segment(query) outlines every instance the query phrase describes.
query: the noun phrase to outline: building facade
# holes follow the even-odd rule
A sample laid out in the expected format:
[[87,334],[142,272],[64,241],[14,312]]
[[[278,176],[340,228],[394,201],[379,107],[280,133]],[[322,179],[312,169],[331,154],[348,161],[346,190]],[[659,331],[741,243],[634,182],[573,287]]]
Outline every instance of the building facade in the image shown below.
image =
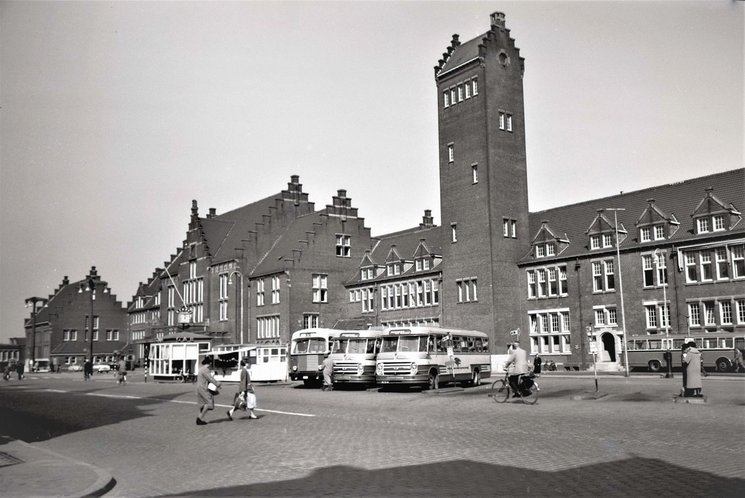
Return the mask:
[[[49,295],[44,305],[25,322],[27,352],[26,359],[33,358],[38,365],[46,366],[55,371],[74,365],[81,365],[92,355],[93,363],[110,363],[115,361],[117,356],[131,354],[126,351],[130,342],[126,309],[109,290],[108,283],[100,278],[94,265],[85,279],[71,283],[66,275],[53,294]],[[27,370],[31,371],[31,365],[26,365]],[[33,355],[28,349],[34,347]]]

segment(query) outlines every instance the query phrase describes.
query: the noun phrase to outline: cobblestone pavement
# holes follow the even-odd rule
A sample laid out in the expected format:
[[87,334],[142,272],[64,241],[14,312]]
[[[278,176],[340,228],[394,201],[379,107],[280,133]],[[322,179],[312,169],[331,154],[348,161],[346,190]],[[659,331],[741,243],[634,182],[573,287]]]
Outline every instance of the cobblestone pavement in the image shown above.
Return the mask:
[[[488,385],[439,393],[356,391],[319,392],[293,384],[258,386],[259,420],[249,420],[239,413],[231,423],[225,413],[234,388],[226,386],[206,426],[196,426],[193,386],[133,382],[121,388],[97,379],[95,389],[104,394],[100,402],[135,403],[140,416],[85,430],[78,430],[35,444],[105,468],[118,482],[106,496],[204,495],[311,496],[335,495],[358,496],[406,495],[465,496],[650,496],[654,495],[741,496],[745,490],[745,456],[741,441],[745,426],[745,382],[741,379],[704,379],[705,404],[673,403],[681,380],[652,377],[608,377],[599,379],[600,393],[595,400],[593,378],[543,376],[539,403],[531,407],[514,401],[499,405],[488,397]],[[73,397],[94,388],[89,383],[40,379],[29,382],[29,389],[52,382]]]

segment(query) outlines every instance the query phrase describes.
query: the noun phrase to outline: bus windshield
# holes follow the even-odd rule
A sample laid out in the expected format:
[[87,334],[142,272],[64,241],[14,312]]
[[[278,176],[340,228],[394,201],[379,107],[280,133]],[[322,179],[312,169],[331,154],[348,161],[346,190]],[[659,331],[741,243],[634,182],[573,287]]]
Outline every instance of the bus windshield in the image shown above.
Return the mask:
[[359,338],[344,338],[342,339],[335,339],[332,350],[333,353],[362,354],[373,354],[375,351],[375,339]]
[[316,353],[322,353],[326,352],[326,339],[319,337],[315,338],[299,339],[294,342],[292,354]]
[[380,352],[426,352],[427,348],[428,336],[424,335],[420,336],[410,336],[394,336],[384,337],[382,343]]

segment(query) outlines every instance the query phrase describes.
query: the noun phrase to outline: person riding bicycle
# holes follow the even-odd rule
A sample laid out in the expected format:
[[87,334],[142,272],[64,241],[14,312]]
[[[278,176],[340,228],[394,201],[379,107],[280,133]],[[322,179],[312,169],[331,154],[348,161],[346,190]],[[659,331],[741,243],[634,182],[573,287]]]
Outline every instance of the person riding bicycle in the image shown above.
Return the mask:
[[519,346],[519,341],[515,341],[503,369],[509,373],[509,383],[513,393],[513,397],[518,397],[520,390],[519,381],[521,376],[529,373],[529,366],[527,358],[527,352]]

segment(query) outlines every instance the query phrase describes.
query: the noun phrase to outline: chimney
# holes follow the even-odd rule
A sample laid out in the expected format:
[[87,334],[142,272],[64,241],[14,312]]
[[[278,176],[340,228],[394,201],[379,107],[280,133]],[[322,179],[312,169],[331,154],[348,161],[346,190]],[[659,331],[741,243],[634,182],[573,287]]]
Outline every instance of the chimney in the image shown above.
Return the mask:
[[505,14],[502,12],[495,12],[490,15],[491,20],[491,24],[492,28],[499,27],[504,28],[505,26]]
[[216,215],[216,208],[209,208],[208,216],[206,217],[210,218],[214,218]]

